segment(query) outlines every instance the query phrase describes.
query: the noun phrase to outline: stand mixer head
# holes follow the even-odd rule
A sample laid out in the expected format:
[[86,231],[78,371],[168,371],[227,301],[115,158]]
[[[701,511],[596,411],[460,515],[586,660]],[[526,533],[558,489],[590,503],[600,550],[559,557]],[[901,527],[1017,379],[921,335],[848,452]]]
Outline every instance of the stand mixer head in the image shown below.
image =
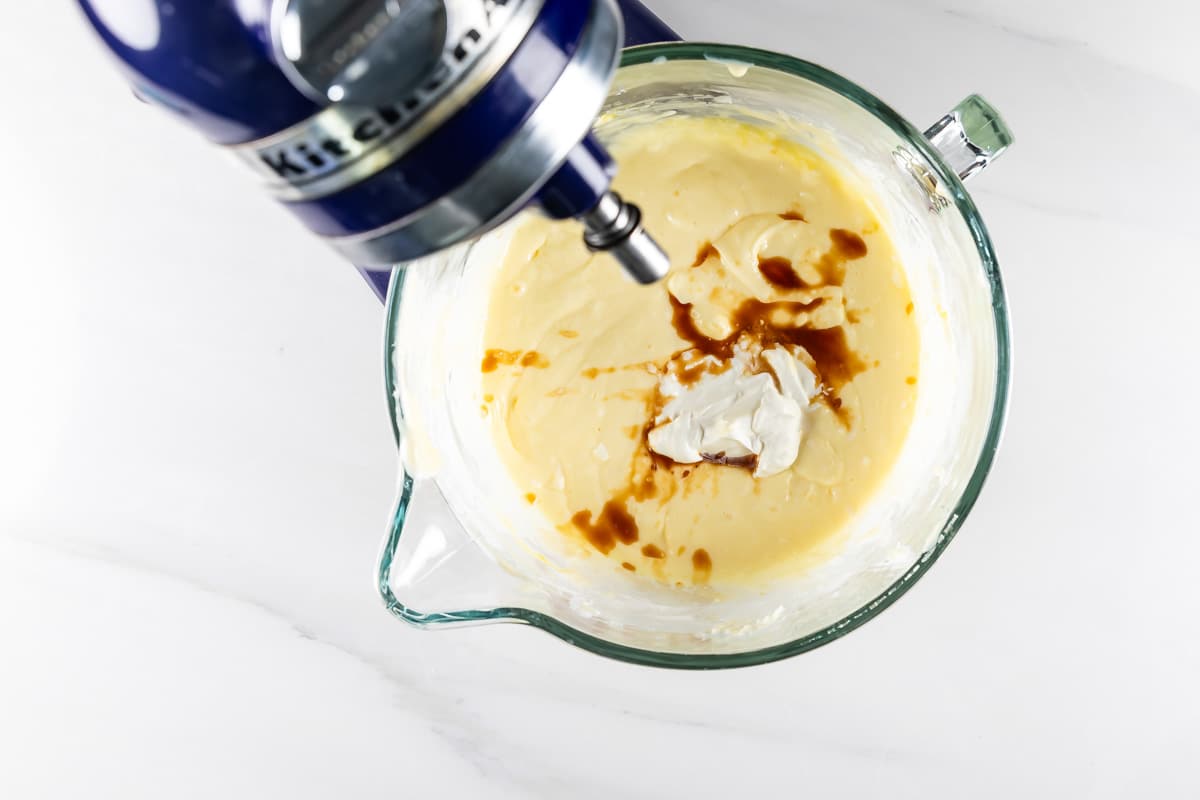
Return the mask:
[[[649,284],[667,274],[668,258],[642,227],[640,210],[610,190],[615,164],[589,132],[608,92],[624,40],[622,14],[613,0],[146,0],[136,3],[79,0],[87,17],[126,68],[140,97],[169,109],[235,155],[260,176],[270,194],[357,266],[382,268],[418,258],[484,234],[533,203],[553,218],[579,218],[589,249],[611,253],[635,279]],[[152,46],[124,35],[132,23],[159,32]]]

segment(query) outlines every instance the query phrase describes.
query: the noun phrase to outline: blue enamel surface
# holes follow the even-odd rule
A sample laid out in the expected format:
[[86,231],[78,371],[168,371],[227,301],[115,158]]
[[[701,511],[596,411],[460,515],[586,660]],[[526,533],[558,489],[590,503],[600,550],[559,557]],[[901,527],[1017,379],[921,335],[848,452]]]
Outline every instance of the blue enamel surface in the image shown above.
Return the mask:
[[380,173],[340,193],[309,202],[284,204],[313,231],[324,236],[340,236],[374,230],[413,212],[453,191],[490,158],[507,138],[517,131],[555,84],[580,43],[589,16],[590,4],[573,0],[553,0],[546,3],[529,34],[497,77],[475,98],[405,156]]
[[391,270],[359,267],[358,270],[382,302],[386,299],[387,294],[390,283]]
[[638,0],[617,0],[625,19],[625,43],[627,47],[657,42],[678,41],[681,37]]
[[[220,144],[242,143],[272,134],[314,115],[319,107],[293,87],[273,61],[267,22],[268,0],[155,0],[143,3],[103,4],[103,12],[89,0],[78,0],[86,16],[123,65],[140,95],[171,110]],[[147,49],[138,48],[119,35],[132,24],[159,32],[157,42]],[[131,23],[127,15],[156,15],[157,19]],[[112,20],[113,8],[121,9],[122,20]]]
[[574,148],[556,174],[542,187],[537,198],[548,216],[558,219],[573,218],[594,208],[600,198],[608,189],[615,171],[615,165],[611,157],[590,133],[581,143]]

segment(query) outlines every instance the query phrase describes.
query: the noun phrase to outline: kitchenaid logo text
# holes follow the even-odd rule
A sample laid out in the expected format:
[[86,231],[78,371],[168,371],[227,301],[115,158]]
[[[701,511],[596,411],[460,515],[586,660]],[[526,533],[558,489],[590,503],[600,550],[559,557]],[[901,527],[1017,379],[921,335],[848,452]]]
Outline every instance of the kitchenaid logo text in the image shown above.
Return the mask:
[[314,177],[336,171],[342,165],[360,157],[370,150],[370,145],[400,130],[420,106],[419,101],[409,100],[402,106],[381,107],[364,113],[353,123],[349,137],[326,136],[317,138],[308,133],[302,138],[284,143],[259,153],[260,161],[280,178],[290,181]]
[[510,0],[489,0],[485,5],[483,24],[466,30],[452,47],[448,47],[430,78],[409,97],[398,103],[369,109],[335,105],[320,113],[285,137],[255,150],[260,168],[286,184],[299,185],[336,173],[389,141],[402,132],[436,102],[453,81],[457,80],[498,31],[507,16],[496,13],[520,4]]

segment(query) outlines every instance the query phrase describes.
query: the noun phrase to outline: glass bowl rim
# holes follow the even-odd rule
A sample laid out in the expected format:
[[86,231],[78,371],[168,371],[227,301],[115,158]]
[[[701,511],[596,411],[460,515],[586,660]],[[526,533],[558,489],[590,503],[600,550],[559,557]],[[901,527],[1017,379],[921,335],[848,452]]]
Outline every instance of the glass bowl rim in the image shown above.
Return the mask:
[[[405,470],[392,522],[377,570],[378,589],[389,612],[413,625],[423,627],[521,621],[588,651],[628,663],[680,669],[713,669],[759,665],[798,655],[833,641],[860,627],[890,606],[923,576],[950,544],[976,502],[992,466],[1004,431],[1011,377],[1011,339],[1005,294],[992,242],[979,213],[956,173],[948,167],[922,133],[894,110],[860,86],[816,64],[768,50],[715,43],[673,42],[630,47],[622,53],[621,68],[658,61],[722,60],[777,70],[817,83],[865,109],[922,154],[944,186],[971,232],[990,287],[997,345],[997,380],[989,427],[973,473],[934,543],[904,574],[866,604],[831,625],[800,638],[769,647],[739,653],[697,654],[653,651],[619,644],[580,631],[550,615],[519,607],[425,613],[407,607],[396,598],[388,579],[413,493],[414,480]],[[395,342],[400,298],[404,281],[403,266],[395,267],[387,296],[384,359],[388,406],[395,438],[400,441],[400,414],[392,351]]]

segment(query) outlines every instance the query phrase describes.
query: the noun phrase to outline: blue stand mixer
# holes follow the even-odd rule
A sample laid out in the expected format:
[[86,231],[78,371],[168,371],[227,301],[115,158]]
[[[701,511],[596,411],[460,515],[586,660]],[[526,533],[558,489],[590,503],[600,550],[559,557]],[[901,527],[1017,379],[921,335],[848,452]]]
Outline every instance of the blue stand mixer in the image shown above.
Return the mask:
[[[610,252],[632,277],[647,284],[664,276],[669,266],[667,257],[642,227],[640,209],[610,190],[614,161],[589,132],[605,98],[623,46],[679,38],[637,0],[419,0],[148,0],[139,4],[80,0],[84,13],[125,68],[138,97],[169,110],[255,171],[271,194],[309,228],[357,266],[382,298],[393,266],[482,235],[532,204],[554,218],[579,218],[589,249]],[[122,35],[132,27],[159,31],[153,47]]]
[[[390,292],[386,373],[396,441],[407,449],[425,435],[442,458],[437,468],[418,469],[420,458],[402,457],[399,495],[377,572],[377,589],[391,614],[421,628],[510,621],[531,624],[591,651],[637,663],[698,669],[756,664],[803,652],[842,636],[886,608],[933,564],[975,502],[999,442],[1007,401],[1010,341],[1002,283],[987,229],[963,184],[1005,151],[1014,138],[994,107],[973,94],[923,133],[873,95],[840,75],[782,54],[729,45],[688,45],[635,0],[79,0],[88,18],[125,67],[139,97],[169,110],[246,164],[286,208],[363,272],[381,297]],[[556,219],[579,219],[587,247],[610,254],[637,282],[652,283],[667,274],[669,260],[642,225],[640,209],[612,191],[614,162],[592,132],[602,108],[615,121],[650,97],[657,112],[774,120],[821,153],[852,159],[855,173],[866,175],[881,218],[893,220],[918,281],[907,310],[921,325],[922,382],[914,417],[923,432],[904,467],[905,482],[887,498],[878,525],[869,520],[817,581],[801,571],[768,584],[710,594],[675,592],[653,581],[629,583],[625,573],[541,546],[539,519],[522,529],[461,439],[459,421],[478,417],[470,391],[449,403],[454,346],[467,343],[458,363],[480,364],[467,336],[429,337],[429,320],[480,319],[454,275],[437,285],[437,271],[391,269],[477,238],[531,206]],[[652,44],[625,52],[621,71],[616,68],[624,44]]]

